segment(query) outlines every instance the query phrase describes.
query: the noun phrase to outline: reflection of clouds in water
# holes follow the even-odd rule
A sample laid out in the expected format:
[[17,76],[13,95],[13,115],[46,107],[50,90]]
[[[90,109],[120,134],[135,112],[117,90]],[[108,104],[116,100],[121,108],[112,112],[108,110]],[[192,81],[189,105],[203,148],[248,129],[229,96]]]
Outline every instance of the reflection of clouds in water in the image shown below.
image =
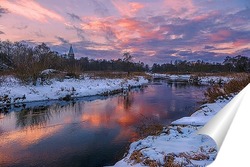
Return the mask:
[[62,126],[54,126],[56,127],[46,128],[36,128],[23,130],[13,131],[6,133],[1,134],[0,146],[0,151],[1,163],[12,163],[18,159],[20,159],[20,156],[23,157],[23,151],[29,147],[30,147],[52,136],[56,133],[60,131],[62,128]]
[[[17,112],[11,112],[2,119],[0,119],[0,129],[8,133],[0,133],[0,137],[5,140],[0,141],[0,157],[6,162],[10,163],[25,156],[20,152],[26,149],[25,154],[26,158],[30,156],[34,151],[39,153],[33,157],[37,160],[39,155],[43,154],[45,148],[37,150],[44,142],[51,144],[51,142],[58,142],[51,148],[63,147],[59,145],[65,143],[59,140],[67,139],[78,143],[80,139],[84,147],[84,141],[92,141],[97,139],[91,135],[101,132],[107,132],[109,136],[109,140],[116,143],[120,141],[131,141],[138,137],[138,135],[135,131],[135,127],[146,118],[152,118],[166,123],[166,119],[172,119],[177,116],[180,117],[182,113],[176,111],[187,104],[181,104],[180,99],[176,98],[178,91],[182,91],[182,89],[190,93],[184,97],[190,100],[190,94],[195,94],[196,89],[188,88],[189,90],[180,87],[176,88],[175,85],[170,86],[162,85],[153,86],[149,85],[144,91],[131,92],[120,96],[119,95],[110,97],[103,100],[85,101],[76,102],[75,104],[53,105],[44,111],[34,112],[35,111]],[[72,148],[72,143],[67,143],[65,146],[67,149]],[[70,149],[60,155],[66,155],[73,151]],[[58,155],[51,155],[51,157],[46,157],[46,160],[51,159]],[[18,122],[23,126],[16,126]],[[101,134],[101,137],[106,137],[106,135]],[[94,138],[87,139],[90,135]],[[8,153],[4,152],[9,149]],[[34,150],[30,150],[30,148],[34,148]]]

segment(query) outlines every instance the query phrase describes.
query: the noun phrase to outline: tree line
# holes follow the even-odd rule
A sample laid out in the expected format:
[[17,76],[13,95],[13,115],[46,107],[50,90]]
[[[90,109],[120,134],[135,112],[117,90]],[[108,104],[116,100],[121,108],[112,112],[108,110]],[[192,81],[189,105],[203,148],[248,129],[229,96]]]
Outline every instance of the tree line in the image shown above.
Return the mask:
[[21,42],[0,41],[0,72],[2,73],[7,71],[20,77],[36,80],[41,72],[46,69],[54,69],[70,73],[79,73],[87,71],[114,71],[137,72],[148,71],[165,73],[166,72],[250,72],[250,58],[239,55],[235,57],[226,57],[223,63],[214,63],[206,62],[199,60],[195,61],[177,60],[173,62],[162,64],[154,64],[151,68],[146,64],[142,62],[133,62],[132,60],[133,58],[129,52],[123,54],[120,59],[114,60],[104,60],[106,59],[98,60],[90,59],[87,57],[83,57],[79,59],[71,59],[67,58],[63,55],[51,50],[45,43],[40,44],[33,47],[30,46]]
[[250,72],[250,58],[244,56],[238,55],[239,56],[231,57],[226,57],[222,63],[212,63],[206,62],[199,60],[195,61],[177,60],[173,62],[162,64],[153,64],[152,69],[153,72],[205,72],[209,73],[226,72]]

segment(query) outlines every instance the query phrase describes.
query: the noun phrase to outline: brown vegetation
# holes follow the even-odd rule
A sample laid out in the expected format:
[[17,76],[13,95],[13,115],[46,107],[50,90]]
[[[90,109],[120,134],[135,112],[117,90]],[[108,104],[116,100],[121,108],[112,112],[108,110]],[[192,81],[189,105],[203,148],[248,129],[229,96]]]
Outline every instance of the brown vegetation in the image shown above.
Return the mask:
[[242,89],[250,83],[250,75],[248,74],[238,74],[238,75],[233,78],[235,79],[233,79],[227,83],[223,85],[216,84],[209,87],[205,93],[206,101],[207,102],[213,102],[217,100],[219,98],[227,98],[231,96],[232,94],[240,92]]
[[148,117],[142,116],[144,118],[140,121],[142,122],[137,126],[136,130],[140,137],[140,138],[144,138],[148,136],[155,136],[160,135],[163,131],[163,129],[164,125],[158,122],[158,121]]

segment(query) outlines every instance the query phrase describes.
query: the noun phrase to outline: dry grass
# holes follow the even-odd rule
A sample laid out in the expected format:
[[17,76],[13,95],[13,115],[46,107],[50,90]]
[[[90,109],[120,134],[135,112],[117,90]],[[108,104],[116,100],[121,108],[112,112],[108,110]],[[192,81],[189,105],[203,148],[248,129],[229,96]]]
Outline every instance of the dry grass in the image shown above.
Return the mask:
[[160,123],[156,120],[152,118],[148,117],[146,117],[142,115],[143,118],[141,119],[140,124],[136,127],[136,131],[139,135],[140,138],[144,138],[148,136],[155,136],[160,135],[163,131],[163,126],[164,128],[163,124]]
[[182,165],[178,163],[175,162],[176,155],[172,153],[167,154],[164,158],[164,163],[165,161],[164,167],[182,167]]
[[237,77],[234,77],[234,79],[227,83],[223,85],[220,85],[216,84],[209,88],[208,88],[206,92],[205,91],[206,102],[214,102],[219,98],[228,98],[231,94],[240,92],[240,91],[250,83],[250,75],[244,74],[239,75],[238,73]]
[[205,160],[209,159],[209,155],[202,153],[196,153],[192,155],[190,155],[186,153],[181,153],[180,152],[179,157],[183,157],[189,160],[194,160],[198,161]]
[[159,167],[160,165],[154,160],[148,159],[150,158],[145,158],[141,152],[140,150],[135,150],[137,151],[134,151],[131,155],[129,159],[134,162],[132,163],[135,164],[141,163],[147,166],[152,167]]
[[91,77],[92,78],[107,78],[112,79],[123,78],[132,79],[132,78],[140,76],[144,76],[145,78],[149,78],[151,77],[144,72],[132,72],[129,74],[126,72],[120,72],[104,71],[105,72],[101,71],[91,71],[93,72],[89,72],[83,73],[86,75]]
[[131,155],[129,159],[135,163],[133,164],[140,163],[143,161],[143,154],[139,151],[141,150],[138,150],[134,151]]
[[143,163],[145,165],[151,167],[159,167],[160,165],[154,160],[152,160],[148,158],[144,160]]

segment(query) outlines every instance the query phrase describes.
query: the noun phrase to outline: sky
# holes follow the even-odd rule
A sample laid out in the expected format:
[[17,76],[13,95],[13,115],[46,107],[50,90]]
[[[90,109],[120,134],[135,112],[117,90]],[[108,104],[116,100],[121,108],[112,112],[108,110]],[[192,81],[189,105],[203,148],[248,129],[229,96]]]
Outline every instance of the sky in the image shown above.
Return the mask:
[[190,61],[201,60],[213,62],[222,62],[226,56],[235,56],[240,55],[250,57],[250,0],[138,0],[30,0],[0,0],[0,40],[21,41],[31,44],[39,44],[43,42],[59,53],[67,53],[72,43],[76,58],[87,57],[95,59],[116,59],[121,58],[124,52],[130,52],[136,62],[140,61],[151,64],[154,63],[164,63],[176,60],[186,60]]

